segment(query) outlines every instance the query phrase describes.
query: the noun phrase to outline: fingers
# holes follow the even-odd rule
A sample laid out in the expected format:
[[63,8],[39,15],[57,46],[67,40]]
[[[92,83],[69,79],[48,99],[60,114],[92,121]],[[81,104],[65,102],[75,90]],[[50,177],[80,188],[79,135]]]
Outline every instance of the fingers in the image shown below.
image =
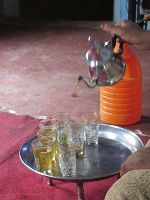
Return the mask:
[[124,27],[132,26],[130,25],[133,24],[131,21],[127,20],[122,20],[118,22],[115,24],[123,28]]
[[144,42],[144,45],[143,44],[141,41],[145,41],[145,37],[143,40],[143,30],[136,24],[128,20],[122,20],[122,21],[115,23],[102,23],[101,25],[101,29],[104,31],[109,32],[112,36],[114,35],[118,35],[123,40],[129,44],[134,45],[137,47],[142,49],[145,48],[145,43],[146,45],[148,44]]
[[121,177],[126,173],[127,173],[126,165],[124,164],[121,165],[120,173],[120,177]]
[[123,34],[123,30],[128,29],[126,28],[135,26],[135,23],[132,22],[128,20],[121,20],[121,21],[114,23],[101,23],[101,26],[100,26],[102,30],[107,31],[105,32],[110,32],[112,34],[116,34],[120,36],[124,35]]
[[111,23],[102,23],[100,27],[103,31],[110,32],[112,31],[112,28],[113,30],[115,25]]
[[123,36],[123,31],[122,27],[118,24],[106,23],[102,23],[101,25],[101,29],[104,31],[108,32],[112,35],[116,34],[117,35],[121,37]]

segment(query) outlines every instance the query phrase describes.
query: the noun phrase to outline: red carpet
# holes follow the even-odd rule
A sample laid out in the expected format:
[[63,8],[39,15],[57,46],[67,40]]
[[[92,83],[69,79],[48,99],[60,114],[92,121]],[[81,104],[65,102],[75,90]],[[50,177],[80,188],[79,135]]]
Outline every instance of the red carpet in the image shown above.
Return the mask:
[[[38,127],[38,121],[32,117],[26,116],[19,116],[6,113],[0,113],[0,199],[7,200],[77,200],[77,188],[75,183],[70,183],[59,181],[54,181],[55,186],[47,186],[47,178],[36,174],[25,167],[21,162],[19,158],[19,149],[22,144],[28,139],[35,135]],[[103,200],[107,191],[111,186],[117,179],[117,176],[115,176],[104,180],[89,182],[84,183],[85,200]],[[147,138],[143,138],[145,139],[144,144],[147,140]]]

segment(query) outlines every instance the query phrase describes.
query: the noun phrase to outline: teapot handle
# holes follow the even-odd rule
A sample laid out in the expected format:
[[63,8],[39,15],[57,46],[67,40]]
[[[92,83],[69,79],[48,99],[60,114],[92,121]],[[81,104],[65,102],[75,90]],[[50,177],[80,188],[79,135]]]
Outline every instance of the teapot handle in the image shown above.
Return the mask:
[[123,45],[124,41],[121,39],[122,38],[117,35],[114,35],[112,38],[112,47],[115,49],[113,51],[114,55],[121,56],[123,52]]

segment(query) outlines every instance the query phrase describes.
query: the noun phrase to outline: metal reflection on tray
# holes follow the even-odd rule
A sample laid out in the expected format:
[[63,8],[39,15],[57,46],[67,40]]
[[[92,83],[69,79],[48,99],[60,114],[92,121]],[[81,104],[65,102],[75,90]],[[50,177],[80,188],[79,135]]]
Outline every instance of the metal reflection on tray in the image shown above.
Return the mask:
[[85,148],[85,157],[81,159],[82,158],[77,158],[77,168],[76,175],[72,177],[62,177],[60,173],[56,172],[52,175],[44,174],[38,171],[36,168],[32,151],[31,146],[32,141],[36,139],[37,136],[33,137],[22,145],[20,149],[19,155],[21,160],[26,167],[35,172],[41,175],[56,179],[71,181],[87,181],[105,178],[116,174],[120,172],[120,167],[123,161],[126,160],[129,155],[141,148],[143,148],[143,143],[137,135],[130,131],[126,129],[120,127],[109,125],[99,124],[99,142],[98,146],[86,145]]

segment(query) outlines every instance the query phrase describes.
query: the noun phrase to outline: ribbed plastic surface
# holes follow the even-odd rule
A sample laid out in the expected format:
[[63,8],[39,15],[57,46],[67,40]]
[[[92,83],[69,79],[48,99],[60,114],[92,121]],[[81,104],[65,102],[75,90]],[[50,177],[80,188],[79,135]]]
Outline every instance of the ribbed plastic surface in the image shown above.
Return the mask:
[[125,60],[126,64],[126,70],[123,79],[116,84],[112,86],[106,87],[100,87],[100,117],[102,121],[109,124],[118,125],[128,125],[136,123],[141,120],[142,100],[142,72],[140,63],[138,59],[134,53],[129,46],[125,43],[123,49],[123,59]]

